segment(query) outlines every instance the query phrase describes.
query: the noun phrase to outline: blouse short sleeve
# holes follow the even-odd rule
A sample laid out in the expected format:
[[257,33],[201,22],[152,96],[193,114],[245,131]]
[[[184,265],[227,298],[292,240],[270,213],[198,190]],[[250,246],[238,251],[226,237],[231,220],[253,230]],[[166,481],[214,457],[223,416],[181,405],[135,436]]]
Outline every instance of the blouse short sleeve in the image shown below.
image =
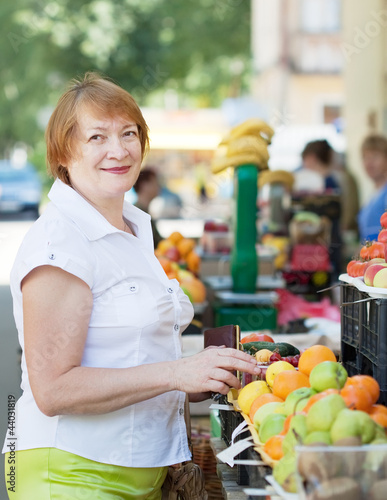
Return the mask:
[[34,269],[40,266],[48,265],[60,268],[84,281],[91,289],[94,281],[94,273],[93,256],[90,250],[90,243],[86,238],[71,221],[64,220],[61,218],[42,218],[35,223],[27,234],[20,248],[11,273],[11,285],[20,287],[22,280]]

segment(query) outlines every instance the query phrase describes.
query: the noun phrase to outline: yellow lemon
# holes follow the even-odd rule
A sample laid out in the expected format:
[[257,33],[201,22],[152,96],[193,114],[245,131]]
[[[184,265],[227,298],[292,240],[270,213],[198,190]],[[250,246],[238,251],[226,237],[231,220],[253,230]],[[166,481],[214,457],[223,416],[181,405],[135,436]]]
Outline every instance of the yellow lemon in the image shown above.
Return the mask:
[[266,393],[270,393],[271,389],[267,385],[265,381],[253,381],[245,386],[239,391],[238,398],[238,404],[241,409],[245,414],[249,414],[250,408],[254,400],[259,396]]
[[277,374],[283,371],[288,370],[295,370],[295,367],[291,364],[285,361],[278,361],[273,363],[267,368],[266,375],[266,383],[271,387],[273,387],[274,380]]

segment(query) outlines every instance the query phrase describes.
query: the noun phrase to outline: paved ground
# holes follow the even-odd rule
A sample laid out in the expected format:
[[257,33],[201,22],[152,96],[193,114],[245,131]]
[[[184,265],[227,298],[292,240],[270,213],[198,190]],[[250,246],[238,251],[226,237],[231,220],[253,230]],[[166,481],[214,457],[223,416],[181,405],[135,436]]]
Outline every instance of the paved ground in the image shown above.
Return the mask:
[[[12,308],[12,300],[9,288],[9,273],[17,250],[24,235],[33,222],[29,221],[10,221],[0,221],[0,443],[2,448],[7,425],[8,415],[8,395],[14,395],[17,399],[20,395],[20,380],[19,357],[17,334],[13,319]],[[1,461],[0,500],[7,500],[8,497],[4,485],[4,478],[3,455],[1,455]],[[17,433],[17,422],[15,429]]]

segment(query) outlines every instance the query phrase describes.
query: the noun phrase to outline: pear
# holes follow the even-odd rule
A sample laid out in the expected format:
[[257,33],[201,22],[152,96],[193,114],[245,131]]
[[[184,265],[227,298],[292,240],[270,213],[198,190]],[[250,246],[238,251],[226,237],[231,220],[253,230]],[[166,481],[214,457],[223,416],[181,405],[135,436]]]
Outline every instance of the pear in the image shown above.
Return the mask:
[[319,431],[329,431],[332,425],[340,411],[346,408],[346,405],[343,398],[337,394],[331,394],[316,402],[309,410],[306,419],[308,432]]
[[290,454],[283,457],[274,465],[273,470],[273,476],[275,480],[279,483],[284,490],[290,493],[297,493],[296,470],[296,459],[295,454]]
[[306,435],[304,442],[305,445],[313,444],[318,445],[318,444],[327,445],[331,445],[332,443],[330,435],[331,434],[327,431],[315,431]]

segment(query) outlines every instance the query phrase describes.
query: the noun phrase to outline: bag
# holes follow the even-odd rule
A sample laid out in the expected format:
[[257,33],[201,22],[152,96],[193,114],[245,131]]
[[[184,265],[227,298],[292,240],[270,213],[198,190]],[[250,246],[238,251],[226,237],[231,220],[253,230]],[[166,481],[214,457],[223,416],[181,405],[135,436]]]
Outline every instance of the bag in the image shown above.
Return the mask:
[[[162,500],[208,500],[208,495],[205,489],[205,480],[200,466],[196,464],[191,460],[175,466],[169,466],[167,475],[162,488]],[[184,414],[186,424],[189,447],[193,456],[191,436],[191,431],[190,414],[188,394],[185,401],[185,410]]]

